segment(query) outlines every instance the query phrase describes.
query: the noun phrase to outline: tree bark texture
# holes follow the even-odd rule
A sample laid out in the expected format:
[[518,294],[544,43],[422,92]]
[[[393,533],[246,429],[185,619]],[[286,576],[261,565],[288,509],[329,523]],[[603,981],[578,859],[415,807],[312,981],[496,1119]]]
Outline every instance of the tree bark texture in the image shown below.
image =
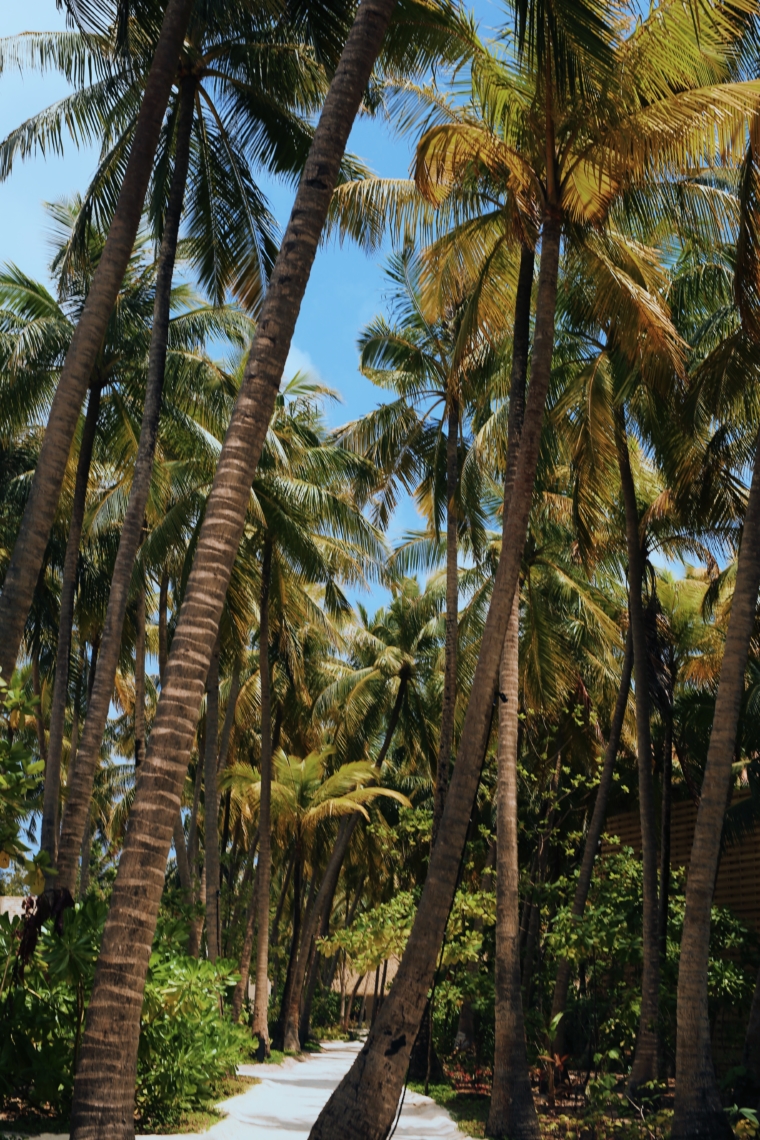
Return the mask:
[[132,146],[106,243],[90,287],[85,306],[69,347],[52,404],[35,473],[0,598],[0,670],[5,678],[11,677],[56,510],[80,411],[133,248],[162,126],[192,5],[191,0],[169,0],[137,120]]
[[[246,915],[246,923],[239,970],[240,979],[235,988],[232,1004],[232,1021],[238,1023],[243,1003],[247,992],[253,946],[260,882],[259,874],[255,873],[254,879]],[[258,839],[257,835],[252,845],[250,855],[250,864],[253,865]]]
[[[630,625],[627,634],[619,689],[611,723],[600,780],[593,811],[586,838],[581,866],[572,904],[572,915],[578,919],[582,918],[590,889],[596,856],[604,825],[617,755],[628,702],[633,665],[633,646]],[[551,1021],[566,1009],[571,972],[571,965],[568,959],[561,959],[559,963],[552,1004]],[[557,1052],[562,1055],[565,1051],[562,1045],[562,1022],[560,1022],[555,1040]]]
[[253,1032],[258,1038],[258,1056],[261,1061],[270,1054],[268,1023],[268,998],[269,926],[271,895],[271,794],[272,772],[271,685],[269,657],[269,595],[271,571],[271,545],[266,545],[263,558],[260,608],[259,659],[261,702],[261,756],[260,765],[261,783],[259,807],[259,857],[257,875],[259,885],[257,927],[257,955],[253,1025]]
[[133,805],[103,937],[75,1085],[72,1113],[72,1140],[133,1140],[136,1059],[143,991],[163,885],[166,860],[195,729],[195,722],[231,573],[243,529],[252,480],[267,431],[301,303],[329,207],[345,146],[395,5],[395,0],[362,0],[329,89],[259,319],[257,331],[218,464],[170,654],[166,678],[153,725],[144,771]]
[[731,775],[749,646],[755,622],[760,573],[760,448],[758,444],[740,548],[736,580],[719,681],[714,717],[690,860],[678,980],[676,1086],[672,1140],[728,1140],[732,1133],[721,1102],[713,1067],[708,1016],[707,977],[711,910],[725,810],[731,787]]
[[322,921],[325,908],[331,905],[342,866],[359,816],[358,812],[342,820],[336,842],[327,864],[319,890],[310,911],[300,939],[300,947],[290,982],[290,987],[284,1012],[284,1051],[300,1052],[299,1024],[301,1000],[307,968],[311,954],[312,945]]
[[532,1094],[526,1047],[521,988],[519,925],[518,789],[519,674],[518,665],[519,635],[519,586],[515,594],[501,661],[499,711],[497,809],[497,904],[495,970],[495,1035],[493,1085],[487,1127],[487,1135],[515,1140],[539,1140],[539,1125]]
[[63,819],[56,886],[71,890],[75,877],[83,822],[88,811],[117,669],[124,621],[135,560],[142,535],[158,433],[169,331],[171,288],[179,227],[189,164],[191,135],[194,111],[194,80],[182,79],[175,154],[175,163],[158,262],[145,403],[128,505],[121,531],[117,556],[112,579],[95,680],[77,763],[71,780]]
[[639,1086],[658,1077],[658,1042],[659,991],[660,969],[658,879],[658,858],[652,766],[647,638],[643,601],[644,566],[635,489],[628,448],[624,408],[615,409],[615,438],[625,511],[630,621],[633,640],[638,777],[642,844],[643,879],[643,962],[641,988],[641,1010],[634,1059],[629,1081],[629,1091],[634,1094]]
[[[47,761],[45,773],[41,830],[41,849],[50,855],[51,864],[55,865],[58,853],[60,788],[63,741],[67,701],[78,562],[92,454],[100,405],[100,387],[94,387],[90,393],[80,446],[62,579],[59,627],[54,685],[51,703]],[[53,887],[52,877],[46,886]]]
[[665,733],[662,778],[661,821],[660,837],[659,916],[658,924],[659,934],[659,946],[661,966],[665,962],[667,951],[668,914],[671,872],[670,864],[671,858],[672,778],[673,736],[673,708],[672,673],[668,688],[668,703],[665,713]]
[[206,724],[204,760],[204,793],[207,951],[209,960],[215,961],[220,952],[220,916],[219,912],[220,892],[220,868],[218,823],[219,813],[219,798],[217,780],[217,758],[219,707],[219,645],[218,640],[211,659],[207,683]]
[[548,210],[544,220],[531,380],[520,447],[501,553],[468,706],[441,826],[445,841],[435,844],[415,921],[394,985],[358,1058],[319,1116],[311,1132],[311,1140],[383,1140],[392,1126],[404,1082],[410,1051],[419,1030],[457,882],[459,867],[490,730],[503,644],[517,585],[531,506],[553,348],[561,226],[560,214]]
[[452,396],[448,416],[446,453],[447,458],[446,603],[445,632],[445,662],[441,725],[436,778],[432,835],[431,844],[436,842],[449,784],[454,738],[457,680],[458,602],[458,529],[456,499],[458,486],[458,450],[459,418],[458,401]]

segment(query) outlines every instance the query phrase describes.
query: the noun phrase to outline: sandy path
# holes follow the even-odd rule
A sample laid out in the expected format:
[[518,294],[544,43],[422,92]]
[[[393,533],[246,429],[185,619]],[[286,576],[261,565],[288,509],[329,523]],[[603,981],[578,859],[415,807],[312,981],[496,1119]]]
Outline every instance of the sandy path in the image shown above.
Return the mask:
[[[239,1070],[242,1075],[257,1076],[261,1082],[240,1095],[222,1103],[221,1108],[230,1115],[202,1135],[211,1140],[307,1140],[310,1129],[330,1095],[350,1066],[360,1048],[360,1043],[331,1042],[323,1044],[323,1052],[307,1056],[300,1060],[289,1058],[281,1065],[243,1065]],[[394,1140],[462,1140],[462,1134],[445,1111],[428,1098],[408,1091]]]

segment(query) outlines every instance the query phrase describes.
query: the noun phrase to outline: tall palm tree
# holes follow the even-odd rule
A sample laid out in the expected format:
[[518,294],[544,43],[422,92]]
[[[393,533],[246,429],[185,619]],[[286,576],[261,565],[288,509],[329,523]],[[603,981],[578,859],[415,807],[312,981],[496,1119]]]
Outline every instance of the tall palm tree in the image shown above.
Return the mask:
[[128,161],[105,247],[61,373],[40,456],[0,598],[0,628],[3,632],[0,673],[11,676],[57,504],[75,429],[95,362],[132,252],[165,113],[193,0],[169,0],[167,5],[145,87]]
[[361,369],[374,383],[395,390],[399,399],[344,431],[342,438],[376,459],[389,484],[386,495],[393,495],[393,485],[398,481],[414,490],[428,512],[430,529],[439,534],[441,513],[445,516],[445,555],[446,589],[444,679],[433,820],[433,843],[437,834],[446,796],[453,753],[457,694],[458,572],[459,531],[469,521],[473,548],[477,551],[478,509],[470,510],[467,520],[459,518],[464,497],[460,482],[460,440],[465,434],[472,388],[488,354],[485,345],[462,336],[461,320],[453,301],[443,315],[424,312],[420,290],[420,262],[409,247],[391,260],[388,275],[393,285],[391,322],[377,317],[360,336]]
[[[93,989],[75,1087],[72,1114],[72,1136],[79,1140],[100,1134],[131,1136],[133,1129],[134,1080],[143,985],[160,901],[161,885],[149,868],[164,868],[203,687],[232,568],[242,532],[252,478],[261,453],[297,317],[335,185],[347,139],[393,12],[393,0],[366,0],[360,6],[327,95],[261,313],[256,337],[220,457],[175,635],[143,773],[137,792],[101,948],[98,976]],[[120,1034],[112,1033],[115,992],[106,979],[119,975]],[[139,922],[130,899],[136,886],[143,898]],[[122,930],[129,929],[130,957],[124,958]]]
[[[311,1137],[381,1137],[392,1124],[412,1044],[418,1031],[452,899],[489,730],[501,652],[517,582],[529,515],[553,350],[560,245],[563,223],[570,218],[601,223],[625,187],[648,178],[658,165],[685,170],[690,165],[696,124],[725,118],[724,106],[739,94],[741,122],[754,121],[759,93],[752,83],[723,84],[731,73],[731,51],[718,59],[701,55],[703,40],[691,54],[688,74],[650,46],[658,31],[646,20],[626,41],[610,26],[604,5],[578,9],[559,35],[554,9],[519,6],[520,35],[529,63],[539,63],[525,82],[525,70],[511,64],[496,76],[488,65],[499,104],[498,123],[505,123],[511,135],[507,144],[486,129],[433,127],[422,142],[418,164],[420,185],[434,197],[443,198],[454,172],[481,161],[495,180],[509,170],[523,195],[538,197],[541,216],[541,253],[531,377],[515,481],[508,514],[509,541],[500,561],[443,824],[447,848],[436,844],[414,928],[392,990],[371,1030],[366,1047],[315,1123]],[[688,44],[694,32],[674,11],[669,31]],[[590,92],[610,101],[607,114],[589,116]],[[641,159],[635,158],[628,143],[633,133],[642,140]],[[667,148],[659,124],[668,121]],[[540,128],[535,117],[536,96],[541,106]],[[712,144],[705,135],[703,153],[712,153]],[[696,118],[685,108],[700,104]],[[715,81],[711,87],[701,87],[707,75]]]

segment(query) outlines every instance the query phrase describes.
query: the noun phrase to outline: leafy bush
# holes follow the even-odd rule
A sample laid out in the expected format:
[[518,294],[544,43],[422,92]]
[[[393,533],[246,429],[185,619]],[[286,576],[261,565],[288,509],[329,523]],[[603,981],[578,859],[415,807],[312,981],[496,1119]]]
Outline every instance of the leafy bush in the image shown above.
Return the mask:
[[[93,896],[64,913],[62,934],[54,933],[50,920],[43,925],[38,944],[22,976],[15,965],[21,926],[19,919],[0,914],[0,1105],[14,1099],[36,1109],[47,1109],[65,1120],[70,1109],[74,1072],[107,909],[107,903]],[[250,1052],[252,1039],[220,1013],[222,999],[229,997],[238,978],[230,961],[208,962],[170,953],[166,939],[152,958],[145,991],[138,1061],[137,1106],[143,1119],[158,1124],[175,1123],[184,1112],[204,1108],[220,1090],[221,1083]]]
[[221,960],[214,963],[189,957],[154,954],[151,960],[145,992],[138,1060],[137,1103],[141,1114],[155,1123],[171,1123],[182,1113],[208,1104],[221,1081],[236,1070],[237,1063],[251,1051],[251,1038],[246,1031],[220,1015],[221,1000],[233,990],[238,977],[233,962]]

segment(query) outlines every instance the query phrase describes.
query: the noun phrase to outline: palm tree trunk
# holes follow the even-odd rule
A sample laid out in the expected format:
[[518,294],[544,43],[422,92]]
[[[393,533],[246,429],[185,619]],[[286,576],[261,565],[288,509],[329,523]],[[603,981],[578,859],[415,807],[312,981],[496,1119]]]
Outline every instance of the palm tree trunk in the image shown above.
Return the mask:
[[[493,1086],[487,1126],[488,1135],[532,1140],[538,1136],[538,1122],[532,1096],[525,1041],[520,970],[519,889],[517,779],[519,732],[519,609],[520,590],[518,582],[514,595],[500,663],[499,702],[497,821],[497,909],[495,975],[495,1036]],[[512,494],[524,416],[530,329],[531,299],[534,270],[534,251],[523,245],[516,300],[508,434],[508,457],[505,477],[504,516]]]
[[519,588],[515,593],[510,621],[504,644],[500,674],[500,694],[504,694],[499,703],[497,819],[497,904],[495,978],[495,1035],[493,1085],[487,1127],[488,1136],[508,1137],[512,1140],[539,1140],[539,1125],[532,1094],[526,1049],[521,989],[519,930],[519,883],[517,798],[518,782],[519,674],[518,669],[519,626]]
[[555,768],[552,778],[546,805],[545,825],[538,838],[536,872],[532,885],[533,893],[529,914],[528,926],[522,974],[522,984],[528,1006],[532,1003],[534,974],[539,956],[541,905],[542,888],[546,882],[551,839],[556,821],[556,801],[562,769],[562,747],[557,750]]
[[[192,896],[192,886],[193,876],[188,853],[180,807],[177,812],[173,827],[173,841],[180,884],[186,903],[190,903]],[[168,571],[164,570],[161,577],[159,592],[158,627],[159,641],[159,685],[163,686],[168,656],[168,600],[169,578]]]
[[[59,811],[62,754],[66,707],[68,695],[69,669],[74,613],[78,560],[91,462],[100,404],[100,386],[91,388],[80,447],[61,587],[60,616],[54,685],[51,703],[47,761],[45,773],[41,830],[41,849],[48,853],[52,866],[56,863],[58,851]],[[54,887],[52,877],[46,886]]]
[[[315,941],[312,945],[308,971],[302,997],[299,1027],[299,1041],[302,1049],[309,1038],[311,1027],[311,1012],[318,979],[321,955]],[[333,897],[328,900],[323,908],[321,923],[316,933],[316,938],[326,937],[329,931],[330,918],[334,897],[333,891]]]
[[442,816],[449,783],[455,724],[458,621],[458,540],[456,500],[458,481],[458,450],[459,412],[457,400],[452,397],[449,410],[447,434],[447,501],[445,663],[441,727],[437,767],[431,846],[435,844]]
[[135,676],[134,730],[135,768],[137,774],[144,759],[146,743],[145,708],[146,689],[145,684],[146,619],[146,598],[145,585],[141,581],[138,591],[136,606]]
[[[580,919],[584,912],[591,884],[594,864],[606,817],[607,807],[628,700],[633,664],[633,642],[630,624],[626,640],[619,690],[613,715],[598,789],[585,843],[583,857],[572,905],[572,915]],[[551,1013],[552,1022],[566,1008],[571,972],[571,962],[567,959],[560,959],[553,997]],[[555,1039],[555,1051],[562,1055],[565,1051],[562,1045],[562,1023],[560,1021]]]
[[192,5],[191,0],[169,0],[137,120],[133,142],[108,236],[87,296],[85,306],[69,347],[53,401],[36,470],[0,598],[0,673],[8,678],[12,673],[54,517],[79,415],[108,324],[133,249],[162,126]]
[[[301,934],[303,861],[299,844],[297,840],[293,879],[293,903],[290,948],[286,973],[273,1042],[275,1049],[285,1050],[285,1035],[287,1014],[292,990]],[[298,1052],[297,1046],[293,1051]]]
[[[240,979],[235,988],[232,1003],[232,1019],[236,1024],[239,1020],[242,1006],[247,991],[249,978],[260,883],[260,876],[256,872],[247,910],[245,931],[239,969]],[[258,839],[258,834],[251,847],[249,858],[251,867],[253,867]]]
[[[760,971],[759,969],[756,979],[744,1043],[742,1058],[742,1065],[747,1072],[747,1081],[754,1092],[756,1098],[760,1083]],[[746,1104],[747,1100],[743,1100],[739,1103]]]
[[129,501],[121,531],[118,552],[113,574],[94,687],[83,734],[78,761],[71,781],[63,820],[56,886],[71,889],[75,878],[83,823],[89,808],[93,782],[110,705],[120,650],[124,620],[135,560],[143,529],[145,509],[151,482],[161,407],[169,328],[171,289],[179,226],[189,163],[191,135],[194,111],[194,79],[182,79],[174,168],[158,262],[145,403]]
[[362,0],[327,95],[259,319],[256,335],[217,467],[173,643],[167,675],[154,722],[141,785],[134,800],[100,952],[75,1084],[72,1112],[72,1140],[131,1140],[134,1134],[134,1094],[138,1038],[144,986],[162,890],[165,864],[194,733],[195,722],[233,564],[243,530],[252,479],[267,432],[298,313],[327,215],[345,146],[395,5],[395,0]]
[[261,1062],[270,1054],[268,1023],[269,920],[271,900],[271,797],[272,763],[271,708],[271,684],[269,658],[269,598],[272,550],[268,542],[263,554],[260,610],[259,657],[261,700],[261,784],[259,808],[259,857],[257,875],[259,881],[257,933],[257,955],[253,1025],[253,1032],[258,1038],[258,1057]]
[[658,859],[652,770],[647,641],[642,594],[644,570],[636,495],[628,449],[624,408],[615,409],[615,439],[625,511],[630,620],[633,642],[637,747],[643,871],[643,961],[641,991],[641,1009],[635,1054],[629,1081],[629,1090],[633,1095],[641,1084],[657,1079],[658,1065],[659,978],[660,974],[659,949]]
[[210,664],[207,685],[206,723],[204,761],[205,866],[206,870],[206,931],[208,959],[215,962],[220,952],[219,943],[220,927],[219,914],[220,882],[219,835],[218,829],[219,801],[217,781],[217,760],[219,697],[219,645],[218,640]]
[[79,898],[84,900],[89,888],[92,823],[88,815],[84,829],[81,847],[81,868],[79,890]]
[[311,1132],[311,1140],[382,1140],[391,1128],[404,1082],[410,1052],[419,1030],[453,898],[490,729],[503,645],[517,584],[529,517],[552,359],[562,218],[551,208],[544,219],[532,369],[522,436],[501,556],[495,577],[493,591],[441,828],[445,841],[437,843],[432,853],[425,884],[412,931],[393,987],[360,1055],[319,1116]]
[[356,812],[342,821],[336,842],[327,864],[319,891],[309,913],[300,942],[300,951],[297,956],[284,1005],[284,1051],[300,1052],[299,1027],[299,1015],[305,976],[311,953],[312,944],[317,934],[325,909],[330,906],[336,889],[341,868],[360,814]]
[[711,910],[725,810],[731,786],[731,775],[750,639],[755,625],[760,572],[760,445],[757,445],[751,486],[743,530],[737,572],[706,765],[696,823],[686,889],[686,901],[679,970],[676,1070],[677,1078],[672,1140],[728,1140],[732,1133],[721,1102],[712,1060],[708,1014],[707,977]]
[[658,923],[659,935],[659,947],[661,968],[666,959],[667,947],[668,913],[670,884],[672,792],[673,717],[672,681],[668,686],[665,733],[662,780],[662,797],[661,814],[659,919]]

